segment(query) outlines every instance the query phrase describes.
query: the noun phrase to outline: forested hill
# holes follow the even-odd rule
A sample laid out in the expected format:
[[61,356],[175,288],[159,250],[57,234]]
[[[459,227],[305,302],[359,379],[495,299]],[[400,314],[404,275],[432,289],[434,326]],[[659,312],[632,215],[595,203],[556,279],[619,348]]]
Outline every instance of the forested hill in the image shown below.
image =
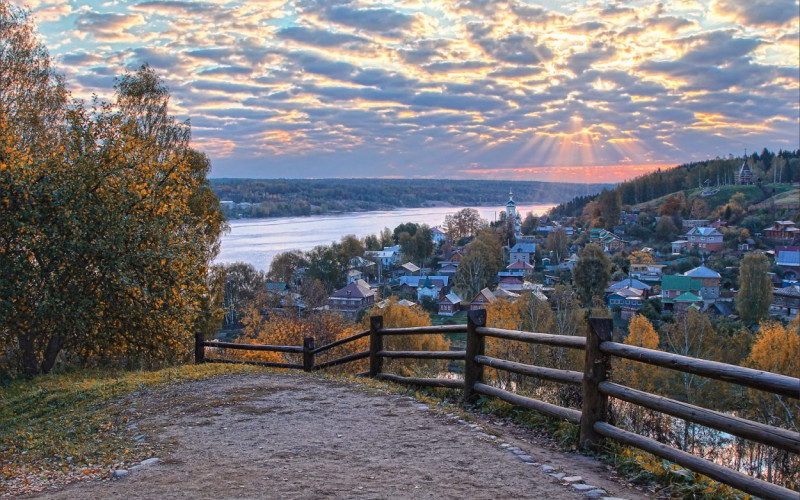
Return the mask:
[[[760,154],[754,153],[746,157],[727,157],[684,164],[671,169],[657,171],[617,185],[612,191],[619,194],[622,205],[638,205],[677,192],[703,187],[712,188],[734,184],[742,163],[746,160],[753,173],[753,180],[768,183],[800,183],[800,151],[780,151],[775,154],[764,148]],[[596,193],[587,195],[580,195],[555,207],[550,213],[554,216],[579,216],[586,205],[597,197]]]
[[246,209],[237,208],[232,216],[266,217],[320,214],[338,212],[381,210],[406,207],[410,208],[442,205],[465,206],[502,205],[507,201],[509,190],[513,190],[515,201],[520,204],[545,204],[558,203],[576,197],[595,193],[612,186],[605,184],[586,184],[516,181],[396,179],[241,179],[220,178],[211,180],[211,187],[221,200],[256,204]]

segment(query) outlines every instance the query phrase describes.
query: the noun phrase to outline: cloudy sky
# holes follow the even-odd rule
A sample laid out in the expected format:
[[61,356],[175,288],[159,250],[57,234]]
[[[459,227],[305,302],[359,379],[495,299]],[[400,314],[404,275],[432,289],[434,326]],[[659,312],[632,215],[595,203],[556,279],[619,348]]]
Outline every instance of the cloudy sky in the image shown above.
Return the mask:
[[477,0],[278,0],[138,1],[11,0],[32,10],[42,37],[76,97],[109,96],[116,75],[149,62],[172,89],[174,114],[191,120],[195,146],[211,156],[215,177],[413,177],[553,180],[577,182],[622,180],[661,166],[755,150],[800,148],[798,133],[800,107],[798,37],[800,29],[798,0],[623,1]]

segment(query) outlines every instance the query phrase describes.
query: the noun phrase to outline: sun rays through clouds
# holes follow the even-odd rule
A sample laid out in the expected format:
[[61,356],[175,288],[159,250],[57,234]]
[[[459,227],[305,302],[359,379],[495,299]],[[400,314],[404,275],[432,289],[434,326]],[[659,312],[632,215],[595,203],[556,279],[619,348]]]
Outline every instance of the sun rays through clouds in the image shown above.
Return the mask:
[[195,144],[209,153],[217,176],[282,177],[335,176],[477,177],[573,180],[577,181],[620,180],[660,166],[763,147],[798,149],[798,0],[772,0],[756,3],[739,0],[651,2],[572,2],[510,0],[382,1],[377,0],[209,1],[156,0],[113,2],[28,1],[43,37],[76,96],[108,95],[116,75],[147,62],[164,76],[172,91],[175,113],[191,119]]

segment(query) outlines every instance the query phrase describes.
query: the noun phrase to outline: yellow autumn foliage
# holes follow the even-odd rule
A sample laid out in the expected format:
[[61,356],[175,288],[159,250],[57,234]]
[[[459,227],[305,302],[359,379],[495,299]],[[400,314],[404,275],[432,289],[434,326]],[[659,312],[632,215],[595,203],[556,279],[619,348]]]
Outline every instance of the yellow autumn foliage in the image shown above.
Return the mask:
[[[396,298],[392,297],[387,299],[383,308],[373,307],[367,315],[362,319],[359,329],[369,330],[369,316],[382,316],[384,328],[414,327],[431,325],[429,314],[419,306],[407,306],[399,305]],[[384,336],[384,349],[398,351],[449,351],[450,341],[440,334],[424,334],[422,335],[398,335]],[[446,367],[447,361],[403,359],[385,359],[384,364],[384,370],[388,373],[394,373],[404,376],[434,376]]]
[[[624,384],[633,388],[649,392],[653,391],[658,370],[656,366],[619,358],[617,365],[618,369],[614,373],[614,378]],[[623,344],[651,349],[658,349],[659,337],[653,326],[644,315],[635,315],[629,325],[629,333]]]

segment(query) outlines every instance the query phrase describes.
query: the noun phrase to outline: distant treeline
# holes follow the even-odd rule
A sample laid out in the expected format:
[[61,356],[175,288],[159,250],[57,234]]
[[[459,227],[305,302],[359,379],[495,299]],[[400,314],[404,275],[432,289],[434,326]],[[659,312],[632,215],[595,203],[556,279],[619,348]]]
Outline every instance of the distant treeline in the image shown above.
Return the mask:
[[340,212],[366,211],[446,205],[461,206],[479,206],[504,204],[508,200],[509,189],[513,190],[514,200],[520,204],[544,204],[557,203],[580,196],[596,193],[611,186],[606,184],[586,184],[516,181],[392,179],[238,179],[221,178],[211,180],[211,187],[221,200],[254,205],[246,207],[223,207],[229,217],[270,217],[312,215]]
[[[800,150],[771,152],[765,148],[760,154],[754,153],[746,157],[726,157],[684,164],[672,169],[657,171],[620,184],[613,189],[620,194],[621,203],[625,205],[636,205],[680,191],[703,187],[713,188],[717,186],[734,184],[742,163],[746,160],[753,173],[753,181],[768,183],[793,183],[800,182]],[[551,212],[552,216],[579,216],[588,203],[595,200],[597,193],[580,195],[553,208]]]

